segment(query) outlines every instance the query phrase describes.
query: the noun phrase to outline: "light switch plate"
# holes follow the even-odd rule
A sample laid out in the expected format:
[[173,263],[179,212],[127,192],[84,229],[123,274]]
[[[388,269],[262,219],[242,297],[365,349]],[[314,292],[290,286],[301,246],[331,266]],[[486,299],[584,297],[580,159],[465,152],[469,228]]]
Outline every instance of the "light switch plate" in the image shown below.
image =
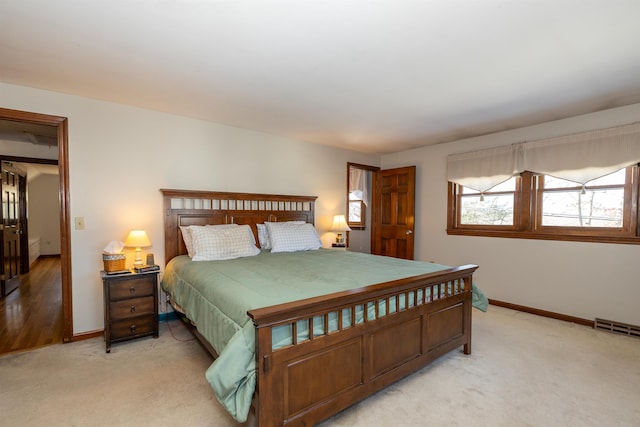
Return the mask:
[[85,229],[85,225],[84,218],[82,217],[75,217],[75,229],[78,230],[83,230]]

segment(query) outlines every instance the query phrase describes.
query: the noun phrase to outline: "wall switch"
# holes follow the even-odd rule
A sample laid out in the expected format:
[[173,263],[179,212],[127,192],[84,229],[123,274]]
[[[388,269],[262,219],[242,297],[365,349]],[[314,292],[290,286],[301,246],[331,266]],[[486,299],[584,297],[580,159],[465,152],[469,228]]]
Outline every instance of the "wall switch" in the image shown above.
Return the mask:
[[82,217],[75,217],[75,229],[78,230],[83,230],[85,229],[85,225],[84,218]]

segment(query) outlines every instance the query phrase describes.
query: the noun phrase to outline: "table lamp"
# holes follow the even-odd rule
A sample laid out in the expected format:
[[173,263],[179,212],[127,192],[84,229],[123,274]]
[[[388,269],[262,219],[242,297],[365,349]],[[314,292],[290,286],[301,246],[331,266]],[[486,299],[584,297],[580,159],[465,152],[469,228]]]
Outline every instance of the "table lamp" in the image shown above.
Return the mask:
[[337,232],[336,241],[336,246],[345,246],[345,239],[343,233],[351,230],[346,221],[345,215],[336,215],[333,217],[333,221],[332,225],[331,230]]
[[136,253],[134,262],[134,266],[137,267],[143,265],[141,254],[141,247],[150,247],[151,243],[149,238],[144,230],[131,230],[126,238],[125,243],[125,247],[131,247],[135,248]]

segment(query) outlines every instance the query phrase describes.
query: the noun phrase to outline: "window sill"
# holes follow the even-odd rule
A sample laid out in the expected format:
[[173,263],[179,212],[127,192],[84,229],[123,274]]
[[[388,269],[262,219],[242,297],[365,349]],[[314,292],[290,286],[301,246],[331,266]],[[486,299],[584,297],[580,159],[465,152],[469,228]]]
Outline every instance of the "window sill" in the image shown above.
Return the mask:
[[547,240],[587,242],[625,244],[640,244],[640,237],[630,236],[625,236],[572,234],[568,234],[560,232],[556,233],[536,232],[506,231],[493,230],[447,229],[447,235],[454,235],[508,238],[524,239]]

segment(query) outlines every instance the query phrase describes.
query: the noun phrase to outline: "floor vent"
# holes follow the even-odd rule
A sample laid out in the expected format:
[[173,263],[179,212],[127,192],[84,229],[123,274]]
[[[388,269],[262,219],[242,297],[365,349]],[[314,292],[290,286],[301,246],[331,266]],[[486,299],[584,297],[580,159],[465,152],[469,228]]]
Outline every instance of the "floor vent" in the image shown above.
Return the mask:
[[594,328],[615,333],[627,335],[634,337],[640,338],[640,326],[631,325],[613,321],[595,318]]

